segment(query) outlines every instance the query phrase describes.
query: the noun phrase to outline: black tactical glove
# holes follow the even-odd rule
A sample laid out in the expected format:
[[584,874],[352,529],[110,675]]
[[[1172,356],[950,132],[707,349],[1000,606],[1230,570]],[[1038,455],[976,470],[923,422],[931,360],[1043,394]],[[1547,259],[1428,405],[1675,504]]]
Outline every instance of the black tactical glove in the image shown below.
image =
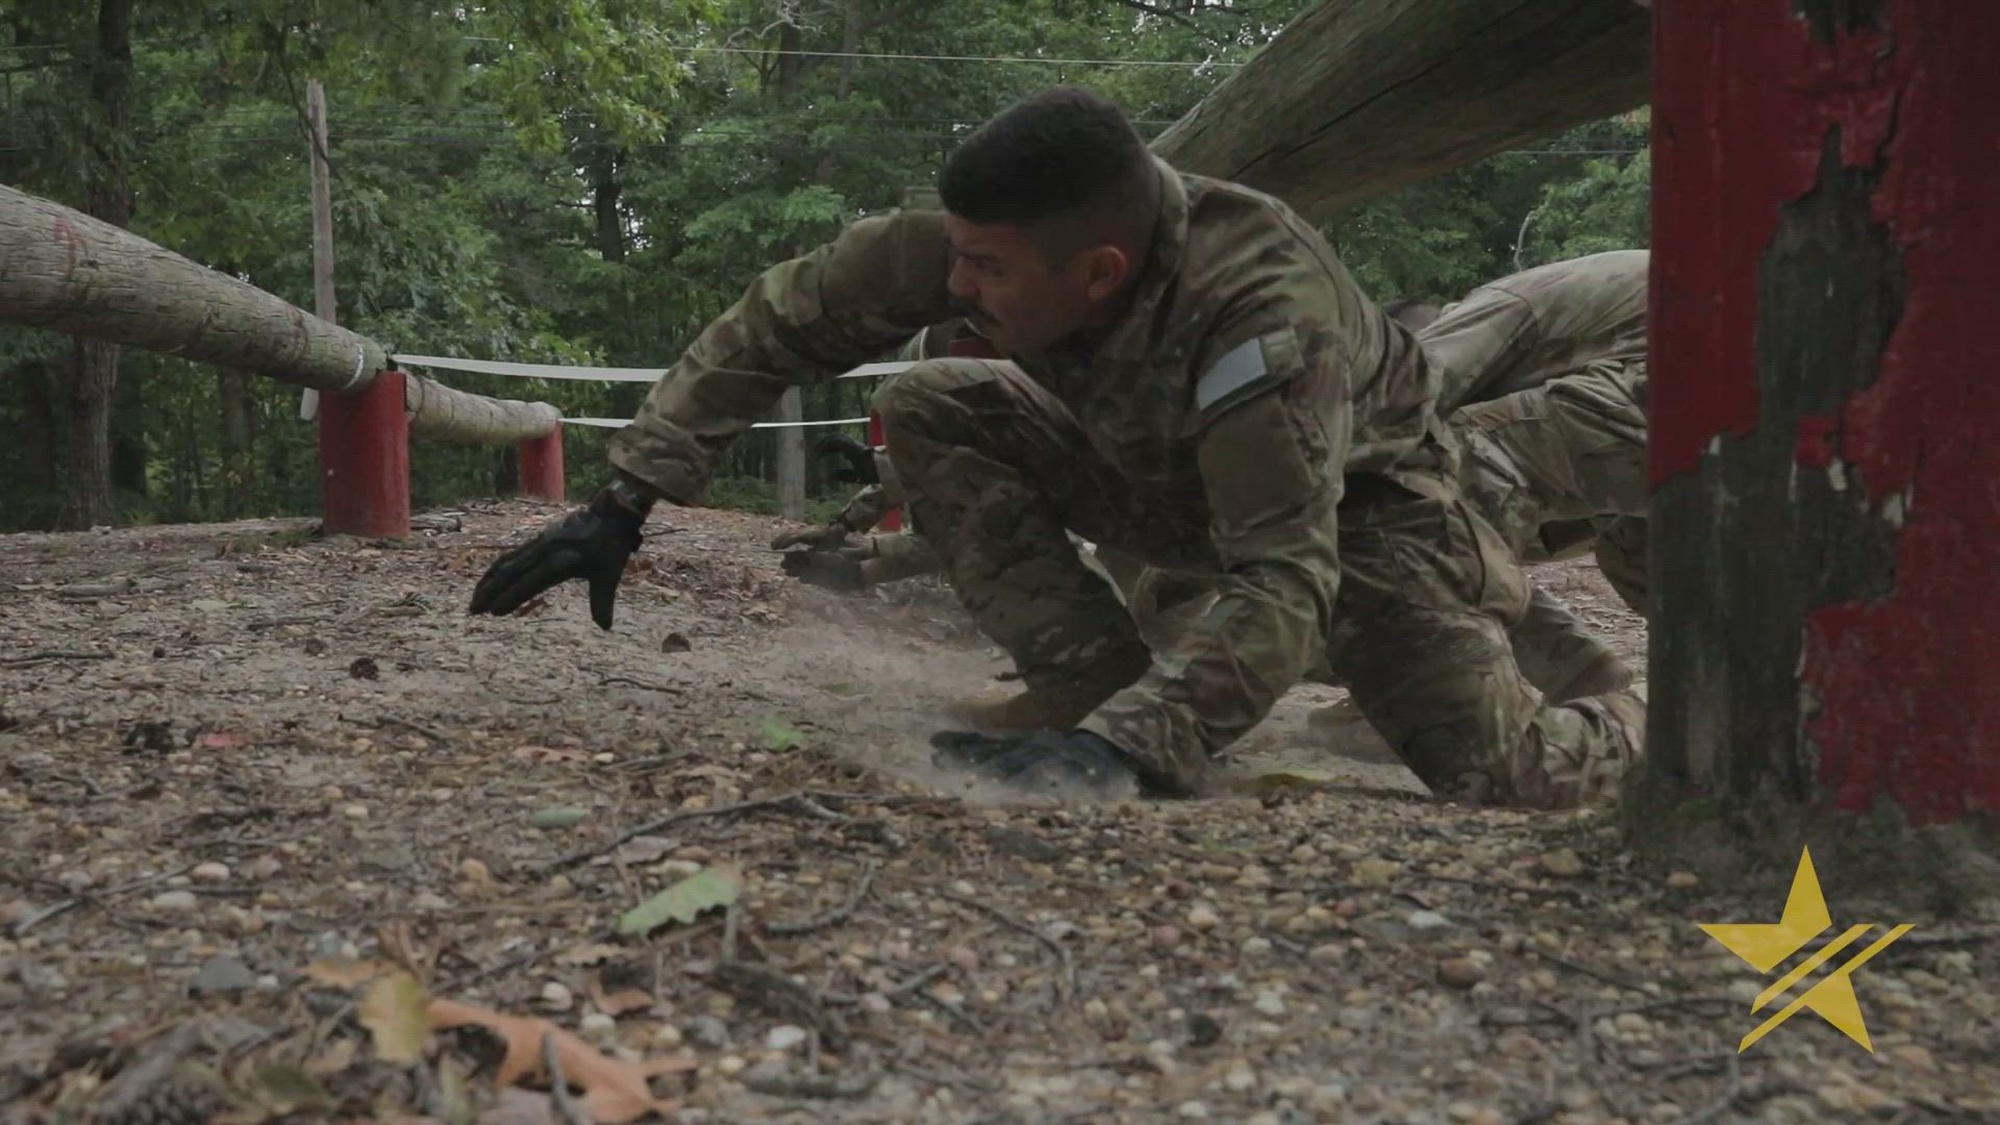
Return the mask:
[[867,589],[867,582],[862,572],[860,551],[843,550],[812,550],[786,553],[781,561],[785,573],[807,584],[845,592],[857,592]]
[[848,434],[834,432],[821,437],[814,443],[813,450],[816,459],[833,455],[845,462],[845,470],[835,468],[828,472],[829,479],[847,483],[871,485],[880,483],[873,450],[866,444]]
[[497,557],[475,588],[470,605],[471,614],[510,615],[534,597],[561,582],[580,577],[588,580],[590,616],[601,629],[611,629],[616,591],[628,557],[639,547],[645,515],[619,502],[608,488],[586,507],[575,509],[526,542]]
[[1022,736],[992,736],[970,732],[942,731],[929,739],[935,750],[932,761],[935,768],[968,772],[1024,792],[1074,791],[1079,788],[1101,797],[1114,796],[1124,782],[1133,782],[1144,795],[1147,787],[1125,757],[1108,740],[1087,731],[1038,731]]

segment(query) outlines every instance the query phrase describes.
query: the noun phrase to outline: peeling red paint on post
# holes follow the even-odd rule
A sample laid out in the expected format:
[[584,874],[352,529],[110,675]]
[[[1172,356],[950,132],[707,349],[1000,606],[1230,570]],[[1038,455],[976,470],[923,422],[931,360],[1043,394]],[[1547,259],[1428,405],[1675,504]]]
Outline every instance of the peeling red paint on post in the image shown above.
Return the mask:
[[317,408],[323,525],[329,534],[346,534],[369,538],[399,538],[408,536],[410,511],[408,432],[404,376],[399,370],[382,371],[366,389],[354,394],[325,394]]
[[1818,694],[1822,710],[1806,726],[1822,753],[1821,777],[1842,809],[1861,810],[1885,793],[1916,823],[1946,823],[1968,809],[2000,810],[2000,600],[1994,585],[2000,566],[2000,337],[1993,328],[1994,264],[2000,261],[2000,145],[1991,116],[2000,102],[2000,6],[1937,0],[1903,0],[1887,5],[1886,22],[1895,52],[1868,110],[1893,100],[1895,111],[1882,182],[1870,200],[1875,218],[1887,226],[1902,254],[1908,297],[1875,384],[1849,397],[1833,427],[1836,453],[1871,506],[1898,524],[1894,593],[1878,603],[1819,606],[1807,616],[1803,681]]
[[563,427],[559,422],[548,435],[538,438],[523,440],[517,444],[518,483],[522,494],[533,498],[559,502],[566,500],[566,490]]
[[1699,468],[1712,442],[1751,434],[1760,422],[1756,361],[1757,269],[1786,205],[1813,189],[1827,130],[1840,128],[1842,162],[1881,172],[1868,204],[1902,259],[1903,307],[1872,384],[1848,397],[1834,414],[1795,420],[1797,470],[1836,474],[1850,500],[1895,530],[1893,588],[1879,600],[1810,606],[1805,613],[1799,679],[1816,706],[1804,727],[1818,751],[1818,781],[1841,810],[1862,811],[1888,796],[1913,824],[1947,823],[1969,809],[2000,810],[2000,600],[1992,584],[2000,566],[2000,335],[1993,327],[1994,264],[2000,261],[2000,151],[1992,116],[2000,101],[2000,5],[1949,0],[1886,0],[1876,28],[1819,42],[1790,0],[1715,0],[1660,5],[1656,10],[1654,263],[1651,330],[1654,369],[1674,390],[1652,401],[1651,474],[1655,489]]

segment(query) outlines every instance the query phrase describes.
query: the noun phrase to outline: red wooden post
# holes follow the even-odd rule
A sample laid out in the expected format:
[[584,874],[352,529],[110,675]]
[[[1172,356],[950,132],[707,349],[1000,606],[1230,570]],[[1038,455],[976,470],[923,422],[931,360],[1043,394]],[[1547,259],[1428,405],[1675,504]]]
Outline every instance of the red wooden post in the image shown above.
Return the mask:
[[561,502],[567,499],[564,463],[563,428],[559,422],[543,437],[524,440],[518,443],[517,454],[519,488],[523,495],[539,499]]
[[2000,97],[2000,5],[1959,0],[1675,0],[1655,5],[1653,239],[1651,440],[1655,614],[1648,759],[1686,791],[1720,797],[1742,823],[1788,819],[1758,815],[1760,805],[1859,813],[1886,803],[1914,826],[1950,823],[1969,811],[2000,808],[2000,601],[1991,590],[2000,559],[2000,337],[1991,328],[1992,266],[2000,260],[2000,153],[1990,117]]
[[[869,414],[868,429],[868,442],[871,447],[880,448],[884,443],[884,431],[879,415],[872,409]],[[890,509],[877,524],[878,529],[889,532],[899,531],[902,527],[902,511],[900,507]]]
[[317,407],[323,526],[328,534],[348,534],[369,538],[400,538],[409,535],[410,504],[408,438],[404,374],[398,370],[381,371],[367,389],[355,394],[323,394]]

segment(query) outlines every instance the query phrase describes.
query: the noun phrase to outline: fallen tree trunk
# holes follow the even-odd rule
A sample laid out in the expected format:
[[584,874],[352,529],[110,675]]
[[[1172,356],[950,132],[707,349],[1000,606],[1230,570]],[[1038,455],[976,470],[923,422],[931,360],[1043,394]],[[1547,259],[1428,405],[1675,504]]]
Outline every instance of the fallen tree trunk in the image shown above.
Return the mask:
[[387,363],[384,349],[370,340],[322,320],[253,285],[206,268],[138,236],[51,201],[0,184],[0,321],[114,342],[251,372],[333,393],[363,390]]
[[[390,362],[383,346],[308,313],[246,282],[209,269],[124,230],[48,200],[0,184],[0,321],[140,347],[334,393],[353,393],[367,388]],[[561,413],[550,404],[494,399],[453,389],[414,374],[405,383],[411,436],[456,443],[501,444],[547,436],[560,423]]]
[[1184,171],[1227,179],[1279,197],[1307,218],[1318,219],[1407,185],[1553,133],[1647,104],[1650,90],[1650,12],[1632,0],[1328,0],[1299,19],[1152,143],[1154,152]]
[[459,444],[499,445],[545,437],[560,425],[561,412],[548,403],[496,399],[453,389],[422,376],[406,373],[406,405],[410,437]]

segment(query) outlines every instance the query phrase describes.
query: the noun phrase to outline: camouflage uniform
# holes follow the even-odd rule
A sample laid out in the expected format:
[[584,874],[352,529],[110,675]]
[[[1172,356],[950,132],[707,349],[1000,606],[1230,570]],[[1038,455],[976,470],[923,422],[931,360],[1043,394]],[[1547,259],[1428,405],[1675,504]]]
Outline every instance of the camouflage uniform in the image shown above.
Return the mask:
[[[1107,738],[1164,791],[1203,793],[1211,758],[1262,719],[1280,694],[1318,664],[1347,680],[1365,716],[1438,793],[1553,808],[1609,797],[1640,749],[1644,705],[1629,693],[1540,706],[1514,666],[1504,631],[1526,608],[1526,581],[1496,533],[1459,498],[1455,446],[1436,413],[1438,378],[1408,332],[1367,299],[1319,235],[1275,199],[1236,186],[1160,167],[1163,201],[1151,252],[1124,318],[1093,339],[1003,361],[952,358],[922,362],[883,386],[876,397],[894,470],[963,603],[987,635],[1008,650],[1029,687],[1090,681],[1109,697],[1079,725]],[[907,209],[857,222],[830,245],[764,272],[733,309],[704,331],[612,443],[613,464],[680,503],[699,502],[718,452],[792,384],[827,377],[954,313],[946,287],[951,257],[941,212]],[[1110,586],[1077,557],[1070,530],[1154,567],[1220,574],[1215,606],[1155,659]]]

